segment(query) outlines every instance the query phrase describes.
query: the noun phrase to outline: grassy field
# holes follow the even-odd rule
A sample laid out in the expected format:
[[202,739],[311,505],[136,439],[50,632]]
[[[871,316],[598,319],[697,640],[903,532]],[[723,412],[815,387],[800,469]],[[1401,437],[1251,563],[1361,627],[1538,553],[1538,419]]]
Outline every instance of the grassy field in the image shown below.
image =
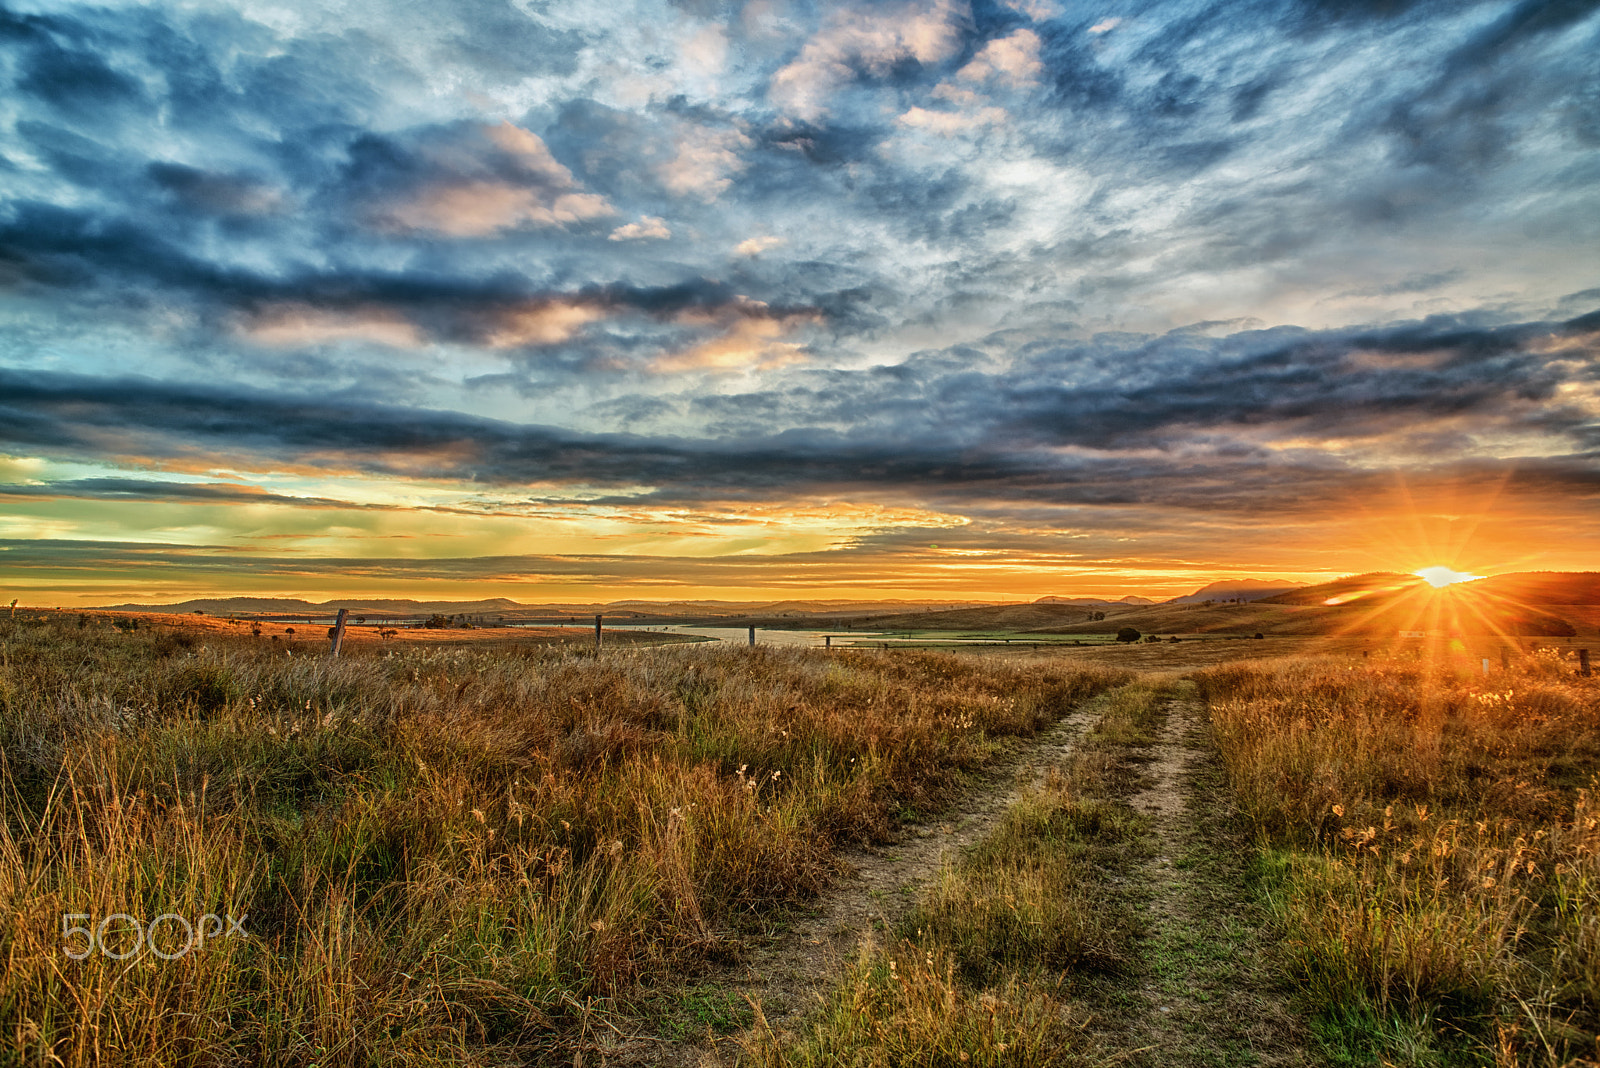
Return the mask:
[[1158,712],[1153,688],[1132,683],[1096,699],[1097,722],[1064,768],[1052,768],[1010,810],[991,834],[942,872],[925,899],[882,949],[868,942],[802,1040],[788,1043],[758,1028],[752,1059],[771,1068],[810,1068],[845,1064],[873,1068],[918,1065],[1086,1066],[1127,1061],[1127,1051],[1108,1046],[1090,1025],[1098,985],[1135,975],[1143,919],[1120,884],[1149,851],[1147,822],[1124,799],[1139,774],[1130,753],[1150,742]]
[[1223,666],[1197,673],[1236,802],[1260,844],[1260,876],[1282,938],[1282,962],[1334,1063],[1550,1065],[1593,1063],[1600,1051],[1600,691],[1595,679],[1575,678],[1571,661],[1555,653],[1522,658],[1488,677],[1460,662],[1302,660]]
[[[1563,650],[1518,657],[1485,677],[1477,660],[1409,648],[1319,657],[1288,639],[928,653],[689,645],[594,648],[584,635],[467,632],[466,642],[360,641],[335,661],[323,645],[179,619],[129,630],[106,617],[21,613],[0,623],[0,1065],[568,1064],[626,1047],[637,1062],[814,1065],[1278,1064],[1589,1065],[1600,1057],[1600,680],[1579,678]],[[1093,726],[968,852],[950,858],[901,927],[872,935],[800,1034],[764,1029],[760,1008],[732,994],[726,977],[838,878],[841,849],[863,842],[893,845],[902,821],[958,809],[976,776],[1083,702]]]
[[246,635],[115,629],[91,616],[0,619],[0,1060],[16,1064],[498,1064],[570,1059],[632,1008],[730,959],[744,931],[764,928],[829,883],[838,845],[888,834],[900,812],[937,809],[1011,737],[1030,736],[1079,701],[1130,677],[1111,668],[962,659],[922,653],[856,654],[708,646],[607,651],[527,643],[456,646],[364,643],[338,661]]

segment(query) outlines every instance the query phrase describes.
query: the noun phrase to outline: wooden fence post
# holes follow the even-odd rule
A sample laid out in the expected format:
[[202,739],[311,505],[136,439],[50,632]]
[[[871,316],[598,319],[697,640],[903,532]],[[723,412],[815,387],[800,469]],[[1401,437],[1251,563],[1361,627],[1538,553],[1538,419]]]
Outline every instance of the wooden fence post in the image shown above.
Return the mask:
[[594,638],[595,648],[597,652],[601,649],[602,643],[602,614],[596,614],[594,618],[594,630],[595,634]]
[[1591,677],[1591,668],[1589,651],[1586,647],[1578,650],[1579,658],[1579,674],[1583,677]]
[[348,612],[348,608],[341,608],[338,612],[335,624],[331,629],[331,656],[336,658],[340,656]]
[[756,644],[756,627],[752,625],[748,629],[748,645],[753,648]]

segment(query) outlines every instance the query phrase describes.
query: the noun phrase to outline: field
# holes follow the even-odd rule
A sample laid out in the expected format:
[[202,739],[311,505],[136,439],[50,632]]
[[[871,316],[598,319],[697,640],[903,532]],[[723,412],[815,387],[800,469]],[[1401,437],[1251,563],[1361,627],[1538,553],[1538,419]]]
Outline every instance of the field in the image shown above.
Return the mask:
[[1318,656],[1289,639],[935,652],[621,645],[596,652],[584,631],[411,633],[354,643],[332,660],[320,635],[294,644],[198,616],[116,627],[111,616],[21,613],[0,624],[0,1064],[452,1064],[1586,1064],[1600,1054],[1600,801],[1600,689],[1561,651],[1522,655],[1485,677],[1472,654],[1415,646]]

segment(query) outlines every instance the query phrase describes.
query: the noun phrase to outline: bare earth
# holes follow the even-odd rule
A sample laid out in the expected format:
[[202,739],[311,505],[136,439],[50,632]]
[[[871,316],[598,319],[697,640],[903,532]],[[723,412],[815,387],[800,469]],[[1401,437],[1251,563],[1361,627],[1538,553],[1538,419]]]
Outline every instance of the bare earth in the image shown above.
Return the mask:
[[1134,808],[1150,817],[1157,848],[1134,892],[1146,895],[1150,933],[1146,949],[1149,971],[1137,990],[1130,990],[1118,1019],[1102,1019],[1112,1044],[1128,1051],[1135,1066],[1241,1065],[1300,1066],[1316,1063],[1305,1051],[1305,1037],[1270,975],[1267,932],[1245,889],[1239,861],[1247,849],[1227,840],[1226,794],[1209,740],[1203,705],[1184,694],[1168,701],[1166,722],[1145,771],[1147,783],[1130,801]]

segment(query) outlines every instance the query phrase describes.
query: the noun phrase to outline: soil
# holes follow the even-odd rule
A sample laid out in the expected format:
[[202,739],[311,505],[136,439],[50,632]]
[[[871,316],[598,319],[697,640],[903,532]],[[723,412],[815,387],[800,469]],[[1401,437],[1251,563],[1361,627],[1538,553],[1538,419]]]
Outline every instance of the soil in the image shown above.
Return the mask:
[[1179,683],[1178,696],[1168,700],[1162,733],[1143,768],[1145,784],[1129,803],[1151,818],[1155,852],[1128,889],[1144,900],[1150,930],[1143,947],[1146,965],[1136,987],[1117,991],[1115,1009],[1100,1014],[1107,1045],[1129,1051],[1129,1063],[1138,1066],[1301,1066],[1319,1063],[1306,1052],[1306,1035],[1270,969],[1270,930],[1247,888],[1246,862],[1251,844],[1238,838],[1218,759],[1209,738],[1203,705],[1192,697],[1192,684]]

